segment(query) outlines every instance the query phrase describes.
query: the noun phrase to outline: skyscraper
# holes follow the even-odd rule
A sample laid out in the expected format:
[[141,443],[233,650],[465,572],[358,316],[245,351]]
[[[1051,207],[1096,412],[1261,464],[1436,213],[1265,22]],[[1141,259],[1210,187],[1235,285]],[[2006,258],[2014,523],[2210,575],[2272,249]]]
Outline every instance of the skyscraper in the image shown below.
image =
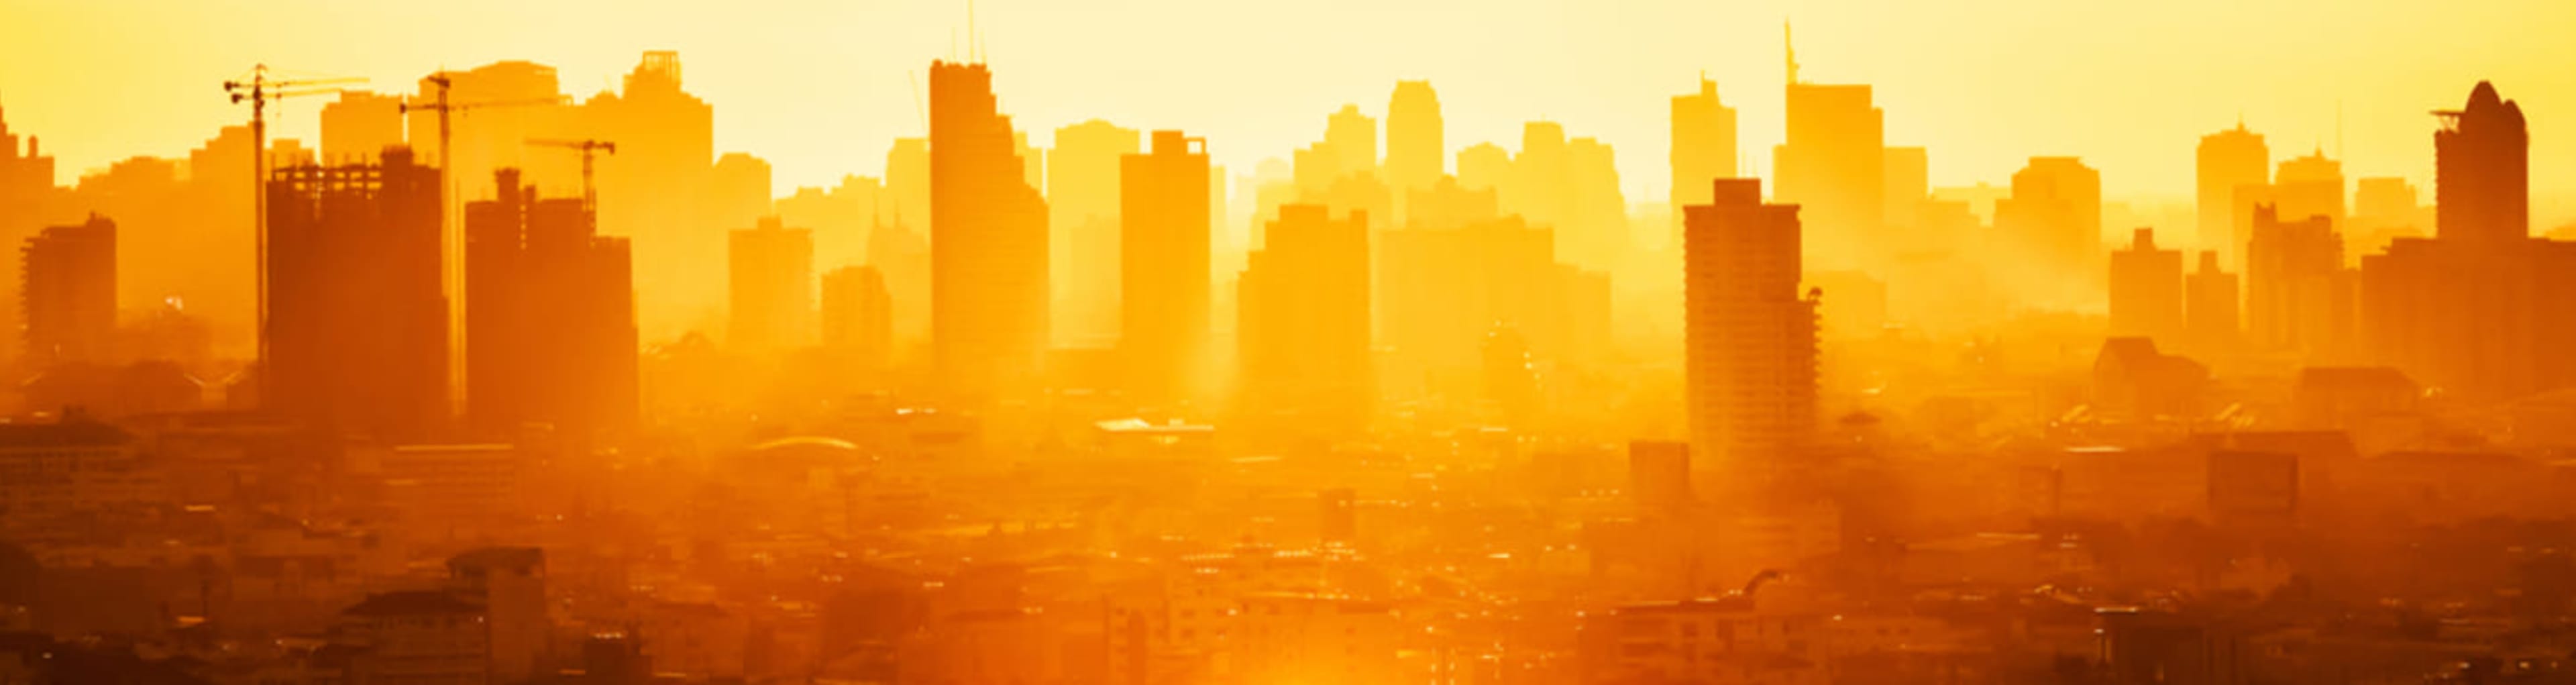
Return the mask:
[[495,199],[465,205],[466,252],[465,384],[467,424],[489,437],[510,438],[525,423],[546,423],[574,436],[631,425],[638,409],[638,353],[629,239],[597,235],[596,212],[581,197],[540,198],[534,186],[523,185],[516,169],[497,171]]
[[1810,257],[1820,264],[1844,268],[1867,267],[1883,255],[1879,239],[1884,229],[1884,113],[1873,104],[1870,85],[1823,85],[1800,82],[1793,51],[1789,57],[1786,91],[1786,140],[1774,153],[1776,187],[1772,192],[1777,202],[1802,206]]
[[[708,209],[716,156],[713,139],[714,107],[683,88],[683,68],[676,51],[643,52],[636,66],[622,77],[620,91],[591,96],[582,106],[588,137],[617,143],[616,155],[602,160],[597,169],[598,224],[601,234],[633,238],[633,289],[641,301],[654,303],[638,312],[640,329],[653,338],[671,337],[717,319],[723,305],[724,276],[713,259],[724,251],[724,230],[750,224],[719,221]],[[534,161],[563,165],[578,164],[577,156],[552,151]],[[530,173],[529,178],[540,181],[569,177]],[[459,184],[484,176],[457,175]],[[489,173],[459,168],[458,173]],[[421,139],[415,124],[413,140]]]
[[405,141],[401,98],[364,91],[341,91],[337,100],[322,107],[319,115],[321,132],[321,160],[335,163],[360,162],[376,157],[387,147],[403,145]]
[[24,336],[28,367],[35,370],[62,363],[108,363],[116,329],[117,281],[117,227],[113,221],[93,214],[85,223],[51,227],[27,239],[22,249],[22,310],[25,314]]
[[1737,160],[1737,112],[1720,101],[1714,82],[1702,76],[1696,93],[1672,97],[1670,115],[1670,209],[1677,232],[1687,206],[1708,203],[1711,180],[1735,176]]
[[2185,323],[2184,271],[2182,254],[2179,250],[2157,248],[2154,229],[2138,228],[2128,249],[2113,251],[2110,256],[2109,305],[2110,335],[2114,337],[2147,337],[2167,350],[2183,347]]
[[2526,238],[2529,233],[2529,141],[2524,116],[2517,102],[2501,99],[2491,83],[2480,81],[2461,110],[2435,112],[2442,122],[2435,135],[2436,171],[2437,238],[2496,243]]
[[834,357],[849,360],[859,370],[872,371],[885,368],[889,361],[892,347],[892,300],[882,275],[875,267],[855,266],[836,269],[824,274],[821,281],[819,312],[822,346]]
[[1794,460],[1816,430],[1818,382],[1817,299],[1801,296],[1801,226],[1796,205],[1763,203],[1759,179],[1721,179],[1714,181],[1711,203],[1685,208],[1685,384],[1692,451],[1726,474],[1730,487],[1757,488],[1791,476]]
[[1204,140],[1167,130],[1153,132],[1151,154],[1129,154],[1120,159],[1121,351],[1132,393],[1140,400],[1158,403],[1189,399],[1206,387],[1206,348],[1209,332],[1210,286],[1209,162]]
[[1053,237],[1054,340],[1082,346],[1104,346],[1115,340],[1119,331],[1121,255],[1120,210],[1121,158],[1139,152],[1139,132],[1097,119],[1057,129],[1049,160],[1047,200]]
[[2242,333],[2240,288],[2237,274],[2223,271],[2218,251],[2201,251],[2198,256],[2198,269],[2186,278],[2187,303],[2185,311],[2188,340],[2185,349],[2192,355],[2212,357],[2234,350]]
[[1280,207],[1280,216],[1268,226],[1263,248],[1248,255],[1248,265],[1238,282],[1240,388],[1244,411],[1258,421],[1296,427],[1327,435],[1347,435],[1366,427],[1375,381],[1370,361],[1371,319],[1369,228],[1366,215],[1355,213],[1345,220],[1332,219],[1323,205],[1290,204]]
[[998,111],[989,69],[980,63],[933,62],[930,77],[930,161],[932,284],[932,322],[935,365],[949,390],[967,398],[1032,390],[1050,334],[1047,206],[1026,180],[1024,163],[1016,153],[1010,119]]
[[763,217],[754,228],[732,230],[729,241],[730,319],[728,345],[738,350],[764,352],[794,349],[810,344],[813,332],[810,325],[813,310],[812,245],[810,229],[784,227],[777,217]]
[[2310,155],[2281,162],[2274,182],[2273,195],[2278,216],[2295,220],[2313,216],[2324,216],[2336,231],[2348,229],[2345,196],[2345,181],[2341,162],[2325,157],[2320,149]]
[[1336,160],[1333,167],[1335,177],[1374,171],[1378,164],[1377,122],[1363,114],[1355,104],[1346,104],[1328,118],[1324,142],[1331,150]]
[[[1429,81],[1399,81],[1391,97],[1386,122],[1386,174],[1398,197],[1402,199],[1407,191],[1430,187],[1447,171],[1441,104]],[[1399,216],[1391,225],[1404,226],[1405,217]]]
[[2250,225],[2247,219],[2234,216],[2237,188],[2269,184],[2270,162],[2268,148],[2262,135],[2250,132],[2240,120],[2236,128],[2203,136],[2196,150],[2196,203],[2199,220],[2197,242],[2203,248],[2218,250],[2231,263],[2242,264],[2245,246],[2252,236],[2239,228]]
[[440,192],[437,169],[416,163],[407,149],[386,151],[380,164],[290,167],[276,170],[266,184],[268,220],[266,267],[268,357],[258,392],[263,409],[294,421],[389,439],[418,438],[448,419],[448,305],[443,290]]
[[2350,330],[2349,293],[2351,281],[2342,267],[2342,242],[2329,217],[2313,214],[2297,220],[2283,220],[2273,206],[2263,205],[2255,209],[2253,239],[2248,246],[2246,317],[2251,341],[2270,349],[2312,354],[2345,342]]

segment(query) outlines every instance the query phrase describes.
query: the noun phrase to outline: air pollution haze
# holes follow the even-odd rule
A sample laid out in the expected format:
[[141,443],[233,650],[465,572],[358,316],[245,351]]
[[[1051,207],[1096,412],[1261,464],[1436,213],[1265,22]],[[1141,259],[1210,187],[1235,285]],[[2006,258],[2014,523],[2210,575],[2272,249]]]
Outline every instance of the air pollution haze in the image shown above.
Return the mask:
[[0,0],[0,245],[0,374],[0,684],[553,685],[864,683],[895,685],[2081,684],[2576,683],[2576,135],[2576,3],[2399,1],[1223,2],[592,1],[375,3]]

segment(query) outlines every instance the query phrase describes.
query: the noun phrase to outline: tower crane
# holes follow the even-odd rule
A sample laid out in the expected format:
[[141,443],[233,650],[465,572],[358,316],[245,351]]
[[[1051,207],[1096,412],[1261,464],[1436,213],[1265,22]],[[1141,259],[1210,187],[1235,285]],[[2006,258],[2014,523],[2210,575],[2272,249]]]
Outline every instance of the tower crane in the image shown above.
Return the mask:
[[403,102],[397,110],[405,115],[416,110],[437,112],[439,178],[442,245],[442,266],[450,308],[450,396],[460,410],[467,400],[463,384],[465,273],[463,265],[464,241],[460,212],[452,205],[456,197],[452,158],[451,114],[478,109],[568,103],[569,96],[457,103],[449,100],[454,78],[442,69],[423,80],[437,88],[436,100],[426,103]]
[[265,136],[265,106],[269,101],[318,94],[337,93],[341,89],[324,86],[363,83],[365,78],[272,79],[266,64],[255,64],[246,77],[222,82],[231,103],[239,104],[247,101],[251,106],[250,128],[253,136],[251,185],[254,196],[255,286],[256,325],[258,330],[259,393],[275,392],[268,375],[269,358],[268,275],[266,262],[268,234],[265,207],[267,160]]
[[604,152],[614,156],[616,152],[616,143],[596,140],[564,140],[530,139],[528,144],[577,150],[581,155],[581,166],[584,206],[586,211],[596,213],[596,198],[594,180],[594,152]]

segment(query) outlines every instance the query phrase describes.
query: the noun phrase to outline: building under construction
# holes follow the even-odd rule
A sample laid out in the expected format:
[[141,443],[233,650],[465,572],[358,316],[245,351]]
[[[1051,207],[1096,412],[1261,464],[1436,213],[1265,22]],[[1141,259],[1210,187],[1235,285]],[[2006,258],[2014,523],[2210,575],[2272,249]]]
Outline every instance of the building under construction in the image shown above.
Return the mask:
[[425,436],[448,418],[447,304],[441,282],[441,214],[438,169],[417,163],[408,149],[390,147],[377,164],[305,165],[276,169],[267,182],[267,223],[261,257],[265,314],[262,331],[267,354],[261,391],[264,410],[344,433],[396,440]]
[[637,338],[629,240],[596,235],[596,210],[585,198],[539,198],[533,186],[522,186],[517,169],[496,171],[497,199],[466,205],[466,412],[469,425],[490,437],[506,438],[529,424],[547,424],[577,436],[631,425],[637,410]]

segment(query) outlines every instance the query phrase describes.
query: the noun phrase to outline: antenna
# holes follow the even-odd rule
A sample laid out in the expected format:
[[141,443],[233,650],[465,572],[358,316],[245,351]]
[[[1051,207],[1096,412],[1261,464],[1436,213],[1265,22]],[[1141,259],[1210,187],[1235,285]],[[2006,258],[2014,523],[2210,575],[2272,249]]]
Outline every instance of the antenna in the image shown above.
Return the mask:
[[1795,55],[1793,37],[1789,20],[1785,18],[1783,25],[1786,74],[1786,83],[1791,85],[1798,84],[1798,65]]

